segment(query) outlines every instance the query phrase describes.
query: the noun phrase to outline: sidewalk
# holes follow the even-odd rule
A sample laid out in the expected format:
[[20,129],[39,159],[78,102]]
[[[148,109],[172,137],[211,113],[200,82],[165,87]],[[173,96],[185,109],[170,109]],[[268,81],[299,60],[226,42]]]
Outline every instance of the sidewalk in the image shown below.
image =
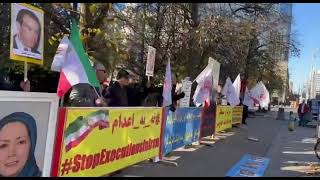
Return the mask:
[[281,177],[295,177],[308,176],[307,172],[308,174],[311,170],[310,164],[316,164],[320,161],[316,157],[313,150],[316,140],[315,136],[316,128],[298,127],[296,122],[295,130],[292,132],[288,131],[288,121],[283,121],[280,126],[280,130],[278,134],[273,143],[272,147],[266,155],[271,159],[268,169],[266,171],[265,176],[274,177],[274,176]]

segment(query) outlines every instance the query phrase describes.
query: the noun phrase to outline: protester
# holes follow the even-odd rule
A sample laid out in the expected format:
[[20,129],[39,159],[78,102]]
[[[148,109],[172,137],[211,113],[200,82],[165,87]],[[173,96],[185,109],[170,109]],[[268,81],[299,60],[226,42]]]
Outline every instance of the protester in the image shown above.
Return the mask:
[[28,80],[24,81],[23,80],[20,84],[20,88],[21,87],[23,91],[28,92],[32,91],[31,90],[30,81]]
[[309,105],[305,103],[305,100],[302,100],[302,103],[299,105],[298,110],[298,115],[300,120],[299,122],[299,126],[301,126],[302,124],[302,126],[306,125],[306,124],[308,120],[306,119],[306,115],[310,110],[309,106],[307,106]]
[[108,106],[115,107],[124,106],[128,106],[128,94],[127,87],[129,84],[129,75],[130,75],[126,70],[122,69],[118,72],[117,77],[117,81],[116,81],[111,85],[107,88],[106,92],[104,95],[105,100],[106,98],[107,104]]
[[[175,111],[175,110],[177,106],[177,101],[183,98],[184,98],[185,94],[184,92],[178,93],[176,93],[176,86],[177,80],[176,82],[177,77],[176,73],[173,77],[172,75],[172,87],[171,92],[172,104],[170,106],[171,110]],[[160,86],[155,88],[154,92],[158,94],[160,96],[153,95],[156,97],[158,97],[158,105],[161,106],[162,106],[163,102],[163,98],[162,96],[163,90],[163,86]]]
[[143,106],[150,107],[161,106],[162,102],[162,92],[163,88],[162,86],[156,87],[153,83],[149,82],[147,82],[147,84],[145,88],[145,92],[146,96],[143,103]]
[[105,93],[108,86],[109,85],[107,79],[107,73],[105,68],[103,64],[99,62],[95,62],[93,66],[96,71],[96,75],[98,80],[100,84],[100,88],[99,91],[102,96]]
[[243,101],[241,97],[240,100],[240,106],[243,106],[242,120],[242,124],[247,125],[246,120],[248,116],[248,106],[244,104],[243,105]]
[[30,82],[29,80],[25,81],[21,81],[20,84],[20,88],[17,83],[12,83],[14,82],[9,80],[11,79],[7,76],[9,75],[5,75],[4,72],[0,72],[0,90],[15,91],[21,91],[30,92],[31,90]]
[[132,107],[141,106],[141,98],[140,87],[137,82],[137,81],[132,74],[129,79],[129,84],[127,90],[128,102],[128,106],[134,106]]
[[[81,83],[73,86],[69,96],[69,100],[70,106],[77,107],[85,107],[102,106],[106,106],[105,100],[103,99],[102,95],[103,89],[102,91],[103,86],[99,89],[95,89],[89,84],[85,83]],[[105,68],[102,64],[97,62],[98,63],[95,63],[93,67],[95,68],[97,77],[101,85],[105,80],[106,78],[106,73]]]

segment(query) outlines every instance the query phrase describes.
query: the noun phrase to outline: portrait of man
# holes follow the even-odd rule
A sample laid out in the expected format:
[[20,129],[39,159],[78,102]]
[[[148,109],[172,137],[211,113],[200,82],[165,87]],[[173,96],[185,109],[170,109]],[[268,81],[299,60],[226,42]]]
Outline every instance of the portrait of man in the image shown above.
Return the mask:
[[26,61],[31,63],[42,64],[43,54],[43,14],[42,10],[27,4],[21,4],[13,3],[12,6],[11,31],[11,49],[10,58],[14,60]]
[[41,53],[37,50],[39,45],[41,30],[41,25],[39,20],[37,16],[31,11],[27,9],[21,9],[18,13],[16,18],[16,22],[17,32],[14,36],[13,47],[15,49],[20,49],[26,51],[28,51],[39,54]]

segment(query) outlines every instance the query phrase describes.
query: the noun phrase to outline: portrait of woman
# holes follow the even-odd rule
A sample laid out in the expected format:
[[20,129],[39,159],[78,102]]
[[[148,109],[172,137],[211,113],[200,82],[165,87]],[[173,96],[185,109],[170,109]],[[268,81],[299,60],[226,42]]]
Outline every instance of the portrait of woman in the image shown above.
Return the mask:
[[11,114],[10,114],[0,120],[0,177],[30,177],[41,176],[42,173],[38,167],[34,154],[37,140],[37,127],[35,119],[30,115],[26,113],[22,112],[16,112]]

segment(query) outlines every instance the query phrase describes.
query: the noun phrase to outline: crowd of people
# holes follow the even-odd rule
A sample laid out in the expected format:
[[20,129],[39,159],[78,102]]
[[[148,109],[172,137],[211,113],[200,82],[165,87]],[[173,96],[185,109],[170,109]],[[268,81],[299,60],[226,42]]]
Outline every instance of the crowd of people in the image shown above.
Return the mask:
[[[108,82],[107,78],[108,74],[103,64],[96,61],[93,66],[95,70],[97,78],[100,83],[100,88],[95,88],[89,84],[81,83],[73,86],[65,95],[62,101],[61,105],[75,107],[137,107],[141,106],[148,107],[161,107],[163,99],[162,95],[163,89],[163,85],[157,85],[153,83],[152,79],[148,80],[145,78],[138,82],[134,76],[124,69],[120,69],[117,74],[116,80]],[[185,97],[185,92],[176,92],[177,82],[177,75],[173,73],[172,80],[172,92],[171,90],[172,103],[170,106],[170,110],[175,111],[178,105],[178,101]],[[30,86],[30,80],[20,82],[20,91],[30,92],[32,88]],[[244,106],[242,124],[246,124],[246,120],[248,116],[248,106],[242,105],[242,99],[240,105]],[[216,104],[221,104],[221,93],[218,93]],[[190,106],[195,106],[191,100],[190,102]],[[218,85],[222,87],[222,84]]]
[[[154,106],[162,106],[162,86],[157,86],[151,82],[144,79],[139,83],[128,71],[124,69],[120,69],[116,77],[116,81],[107,82],[107,72],[105,68],[101,63],[97,62],[93,66],[96,72],[97,78],[100,83],[100,88],[95,88],[88,84],[78,84],[72,87],[72,89],[66,95],[64,99],[64,106],[83,107],[95,107],[93,106],[102,107],[128,107],[145,106],[149,107]],[[176,93],[176,77],[177,76],[173,77],[172,94],[172,106],[174,109],[177,104],[177,101],[184,97],[184,92]]]

